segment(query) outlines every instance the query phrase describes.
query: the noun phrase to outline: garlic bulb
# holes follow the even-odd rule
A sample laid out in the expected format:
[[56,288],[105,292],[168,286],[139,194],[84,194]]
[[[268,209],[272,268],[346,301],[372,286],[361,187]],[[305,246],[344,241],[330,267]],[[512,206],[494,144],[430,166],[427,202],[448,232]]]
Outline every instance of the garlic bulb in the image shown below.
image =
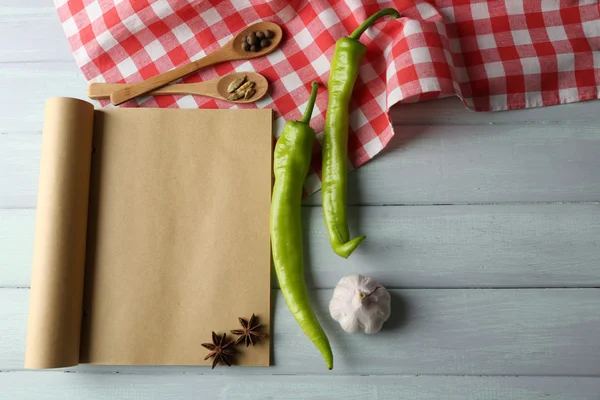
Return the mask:
[[329,306],[330,313],[333,319],[339,322],[342,328],[347,332],[351,333],[364,332],[368,334],[377,333],[381,328],[384,322],[390,317],[391,307],[391,298],[389,292],[374,279],[360,275],[350,275],[341,279],[335,289],[331,300]]

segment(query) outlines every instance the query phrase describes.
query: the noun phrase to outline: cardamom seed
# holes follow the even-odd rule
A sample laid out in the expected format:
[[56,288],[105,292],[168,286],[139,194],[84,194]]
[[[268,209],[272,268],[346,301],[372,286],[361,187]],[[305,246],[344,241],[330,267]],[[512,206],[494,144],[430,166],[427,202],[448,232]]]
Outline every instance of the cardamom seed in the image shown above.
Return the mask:
[[227,100],[232,101],[238,100],[243,98],[245,93],[243,92],[238,91],[231,94],[231,95],[227,97]]
[[253,89],[249,89],[245,92],[244,97],[244,99],[247,100],[251,98],[255,93],[256,91]]
[[236,79],[230,83],[227,89],[228,93],[232,93],[234,92],[243,85],[246,79],[246,77],[245,75],[241,77]]
[[251,81],[249,81],[238,87],[237,91],[241,92],[245,92],[249,89],[253,88],[255,84],[255,82]]

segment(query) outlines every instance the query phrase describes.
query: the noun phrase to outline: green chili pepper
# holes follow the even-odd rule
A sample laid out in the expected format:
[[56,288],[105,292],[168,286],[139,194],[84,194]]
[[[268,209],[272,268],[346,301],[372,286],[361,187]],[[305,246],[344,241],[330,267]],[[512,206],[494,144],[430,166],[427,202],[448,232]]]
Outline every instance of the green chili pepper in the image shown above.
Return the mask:
[[333,250],[342,257],[347,258],[365,238],[365,236],[357,237],[351,240],[347,220],[346,207],[347,185],[347,174],[346,167],[348,148],[348,126],[349,104],[361,61],[365,54],[366,48],[359,40],[362,33],[380,17],[390,15],[393,19],[401,16],[395,9],[388,8],[375,13],[362,24],[348,37],[343,37],[336,42],[334,54],[332,59],[328,87],[329,98],[323,138],[322,189],[322,204],[329,237]]
[[272,197],[270,223],[273,262],[281,290],[289,309],[304,332],[322,354],[329,369],[333,368],[333,355],[328,339],[312,309],[304,276],[301,213],[301,202],[303,195],[303,185],[309,169],[313,144],[317,136],[309,124],[317,94],[318,84],[313,81],[311,96],[304,114],[301,120],[287,122],[282,134],[278,140],[274,152],[274,171],[275,179]]

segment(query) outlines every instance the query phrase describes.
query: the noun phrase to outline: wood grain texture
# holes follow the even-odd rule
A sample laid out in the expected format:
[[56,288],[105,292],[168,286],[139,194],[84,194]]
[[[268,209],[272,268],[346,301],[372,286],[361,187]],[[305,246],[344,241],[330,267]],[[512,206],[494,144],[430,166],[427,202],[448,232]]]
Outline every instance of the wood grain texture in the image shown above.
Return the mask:
[[68,61],[72,62],[73,58],[68,43],[57,14],[51,2],[40,0],[27,0],[23,1],[11,0],[3,0],[0,6],[0,56],[0,63],[15,62],[31,62]]
[[[317,313],[330,339],[335,356],[334,373],[370,375],[380,374],[491,375],[600,375],[600,350],[597,333],[600,328],[600,289],[492,289],[409,289],[405,290],[392,290],[392,319],[385,324],[383,331],[374,336],[348,335],[328,316],[328,304],[332,290],[311,291]],[[239,367],[215,370],[219,374],[240,373],[255,374],[328,374],[321,356],[304,335],[283,303],[283,296],[276,290],[273,294],[274,303],[274,367],[248,368]],[[1,289],[0,294],[0,321],[4,321],[0,326],[0,370],[22,369],[29,289]],[[164,373],[209,373],[208,369],[189,367],[100,367],[84,365],[72,370],[93,372]]]
[[353,273],[360,273],[377,278],[386,286],[397,288],[419,288],[536,287],[600,287],[600,204],[574,205],[539,205],[512,205],[385,207],[351,207],[349,211],[351,231],[368,237],[348,260],[340,259],[330,248],[320,207],[304,208],[305,251],[309,281],[318,288],[333,288],[341,277]]
[[35,225],[35,210],[29,209],[0,209],[0,276],[4,276],[0,281],[0,287],[29,287],[33,256],[33,249]]
[[[37,203],[37,189],[39,174],[39,167],[41,152],[41,135],[0,135],[0,208],[10,208],[23,207],[18,204],[25,204],[32,206]],[[15,168],[11,173],[5,168]],[[20,149],[16,152],[14,152],[16,146]],[[6,145],[1,143],[10,143],[10,145]],[[32,188],[27,191],[27,187]]]
[[26,64],[18,63],[0,64],[0,88],[10,90],[11,96],[0,96],[0,134],[37,134],[41,133],[43,124],[44,105],[48,98],[57,96],[78,98],[84,100],[88,100],[87,96],[85,79],[73,61],[66,63],[34,63]]
[[[42,371],[5,372],[22,367],[28,295],[28,289],[0,289],[0,372],[0,399],[148,399],[181,398],[247,399],[251,398],[465,400],[528,399],[600,400],[600,377],[484,376],[480,374],[575,375],[599,375],[599,290],[578,289],[394,290],[394,313],[387,330],[377,337],[346,336],[325,316],[336,354],[335,376],[327,373],[315,351],[293,322],[280,296],[275,299],[276,367],[264,370],[222,369],[211,372],[201,368],[127,368],[79,366],[74,373]],[[436,101],[394,106],[389,114],[398,132],[390,150],[351,176],[352,202],[362,204],[453,202],[598,201],[599,114],[597,101],[508,112],[478,113],[468,112],[456,97]],[[343,275],[359,271],[372,274],[393,287],[599,286],[598,204],[527,205],[523,204],[434,207],[363,207],[351,209],[351,229],[360,228],[369,238],[345,264],[327,249],[319,208],[305,208],[309,281],[318,287],[330,287]],[[55,95],[87,99],[85,79],[76,66],[52,4],[44,0],[3,0],[0,9],[0,87],[11,96],[0,96],[0,286],[28,286],[35,211],[1,207],[34,207],[44,100]],[[331,292],[318,289],[314,293],[322,316]],[[466,374],[474,376],[404,376],[404,374]],[[318,204],[318,195],[307,203]]]
[[[490,203],[503,202],[571,202],[600,200],[600,156],[600,125],[588,123],[575,123],[571,125],[449,126],[403,126],[398,134],[415,137],[409,141],[402,141],[401,137],[396,138],[384,152],[366,165],[351,173],[349,179],[349,205]],[[41,135],[0,135],[0,208],[35,208]],[[307,199],[306,204],[320,204],[321,196],[318,192]]]
[[278,376],[274,375],[256,376],[191,375],[172,376],[168,375],[117,375],[78,374],[58,372],[37,373],[33,372],[0,373],[1,400],[28,399],[67,400],[84,399],[95,400],[106,399],[117,400],[190,399],[239,400],[272,399],[289,400],[293,399],[316,400],[344,399],[349,400],[441,400],[496,400],[500,399],[529,400],[598,400],[600,391],[600,378],[588,377],[502,377],[482,376],[476,377],[454,376],[343,376],[333,374],[329,376]]
[[[350,174],[348,186],[348,203],[355,205],[428,204],[454,204],[469,203],[599,201],[600,197],[600,174],[596,173],[600,159],[597,155],[600,151],[600,128],[597,124],[575,123],[558,125],[543,125],[435,126],[399,126],[396,130],[396,136],[381,154],[364,166]],[[309,197],[305,204],[320,204],[322,197],[318,194]]]
[[[600,287],[600,241],[600,204],[547,204],[545,205],[389,207],[354,207],[350,209],[350,224],[352,229],[367,235],[367,239],[347,261],[331,252],[323,221],[322,210],[317,207],[305,207],[303,217],[307,277],[312,288],[333,288],[342,276],[357,272],[375,277],[389,288],[412,288],[543,287]],[[35,209],[0,209],[0,277],[0,287],[29,287],[35,216]],[[278,287],[277,279],[272,278],[273,287]]]
[[596,111],[600,104],[598,100],[553,106],[496,112],[473,112],[468,110],[459,98],[453,97],[415,103],[393,105],[389,112],[390,119],[397,125],[479,125],[512,124],[518,123],[526,125],[535,124],[551,124],[571,122],[598,121],[600,116]]

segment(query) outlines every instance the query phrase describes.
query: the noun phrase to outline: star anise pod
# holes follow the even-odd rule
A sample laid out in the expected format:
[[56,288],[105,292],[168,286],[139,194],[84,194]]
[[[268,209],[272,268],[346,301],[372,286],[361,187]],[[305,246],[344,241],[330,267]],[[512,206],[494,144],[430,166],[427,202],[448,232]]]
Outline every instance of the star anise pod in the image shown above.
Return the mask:
[[227,341],[226,334],[220,335],[216,334],[213,330],[212,335],[213,343],[206,343],[200,344],[204,347],[211,351],[203,360],[207,360],[213,357],[212,368],[210,369],[214,369],[216,365],[220,362],[227,365],[227,366],[231,366],[232,361],[231,359],[236,353],[234,346],[234,340]]
[[259,332],[258,329],[263,325],[258,323],[258,318],[253,314],[249,321],[242,318],[238,318],[241,325],[243,329],[231,330],[231,334],[240,335],[236,341],[236,345],[243,342],[245,343],[247,348],[250,345],[254,345],[260,339],[266,337],[266,334]]

